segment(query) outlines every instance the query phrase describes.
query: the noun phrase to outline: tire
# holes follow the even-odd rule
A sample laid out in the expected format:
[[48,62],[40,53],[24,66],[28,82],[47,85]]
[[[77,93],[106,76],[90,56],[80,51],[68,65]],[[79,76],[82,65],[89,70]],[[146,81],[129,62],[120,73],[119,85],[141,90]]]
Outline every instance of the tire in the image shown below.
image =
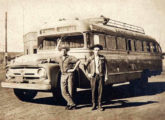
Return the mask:
[[61,89],[59,88],[57,88],[52,91],[53,97],[54,102],[58,104],[66,104],[66,102],[62,96],[61,91]]
[[144,71],[142,74],[140,79],[138,79],[130,81],[130,92],[132,96],[143,95],[145,95],[147,90],[148,85],[148,81],[149,71]]
[[113,89],[113,84],[109,84],[111,85],[105,85],[103,89],[103,100],[107,102],[109,102],[111,100],[114,95],[112,94],[114,94]]
[[31,90],[18,89],[14,89],[14,93],[17,98],[22,101],[29,101],[33,100],[33,98],[37,95],[37,91]]

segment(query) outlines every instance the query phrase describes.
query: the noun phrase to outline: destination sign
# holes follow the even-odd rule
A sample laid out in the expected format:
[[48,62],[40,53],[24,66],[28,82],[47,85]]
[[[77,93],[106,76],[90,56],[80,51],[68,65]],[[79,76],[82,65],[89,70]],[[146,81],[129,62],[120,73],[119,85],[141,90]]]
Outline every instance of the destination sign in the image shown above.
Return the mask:
[[57,32],[61,32],[70,31],[75,31],[76,30],[76,26],[64,26],[60,27],[57,27]]
[[40,30],[40,34],[45,34],[50,33],[48,34],[53,33],[55,32],[55,29],[53,28],[47,28],[49,29],[44,29]]
[[76,26],[62,26],[60,27],[52,28],[44,29],[40,30],[40,34],[52,34],[56,32],[61,32],[74,31],[76,30]]

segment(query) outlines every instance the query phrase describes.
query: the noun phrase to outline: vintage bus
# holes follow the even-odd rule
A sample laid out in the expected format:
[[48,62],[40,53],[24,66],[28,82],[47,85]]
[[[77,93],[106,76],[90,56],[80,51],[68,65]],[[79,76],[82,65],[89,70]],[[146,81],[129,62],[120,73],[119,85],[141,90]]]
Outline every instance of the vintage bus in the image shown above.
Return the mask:
[[[60,88],[59,84],[60,78],[60,72],[59,65],[51,59],[60,55],[60,53],[57,48],[57,45],[64,45],[71,48],[68,54],[76,57],[81,60],[81,63],[85,62],[89,56],[93,55],[93,51],[88,49],[95,44],[100,44],[103,46],[103,50],[100,51],[100,54],[104,55],[107,61],[108,69],[108,80],[104,83],[111,86],[114,84],[128,82],[133,86],[138,86],[143,88],[147,85],[148,81],[148,77],[155,75],[159,75],[162,71],[162,53],[161,48],[157,41],[153,38],[147,35],[145,35],[144,30],[140,27],[102,17],[97,18],[90,18],[81,20],[77,19],[70,20],[62,19],[55,23],[48,24],[43,26],[38,32],[38,47],[37,54],[29,55],[25,55],[15,59],[11,64],[7,66],[6,73],[6,81],[1,83],[1,86],[7,88],[13,88],[15,94],[19,99],[24,101],[33,99],[37,94],[38,91],[47,91],[52,92],[56,100],[60,94]],[[90,83],[82,64],[80,64],[79,69],[75,70],[74,88],[90,88]],[[61,43],[57,42],[61,39]]]

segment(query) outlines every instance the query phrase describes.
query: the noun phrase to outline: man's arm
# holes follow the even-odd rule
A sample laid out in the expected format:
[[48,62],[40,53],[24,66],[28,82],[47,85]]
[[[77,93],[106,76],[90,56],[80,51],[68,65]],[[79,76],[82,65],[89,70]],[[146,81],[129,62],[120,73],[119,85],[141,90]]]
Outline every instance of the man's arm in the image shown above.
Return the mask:
[[61,62],[60,56],[52,58],[51,57],[51,61],[58,63],[59,63],[60,60]]
[[76,63],[74,68],[72,69],[67,70],[67,72],[74,72],[77,68],[79,65],[81,61],[79,59]]
[[78,63],[76,62],[80,60],[78,59],[77,58],[73,56],[69,56],[69,59],[70,63],[74,63],[72,64],[76,63]]
[[58,41],[57,44],[57,48],[56,46],[55,50],[59,50],[60,42],[61,44],[62,39],[58,38],[57,41]]
[[84,64],[83,62],[83,64],[85,68],[86,70],[87,68],[90,63],[92,59],[92,56],[90,56]]
[[108,71],[107,60],[105,58],[105,81],[109,80],[108,79]]
[[87,69],[87,68],[91,61],[93,57],[91,55],[87,60],[83,65],[84,65],[84,71],[85,75],[89,77],[90,78],[92,78],[92,74],[90,74],[88,70]]

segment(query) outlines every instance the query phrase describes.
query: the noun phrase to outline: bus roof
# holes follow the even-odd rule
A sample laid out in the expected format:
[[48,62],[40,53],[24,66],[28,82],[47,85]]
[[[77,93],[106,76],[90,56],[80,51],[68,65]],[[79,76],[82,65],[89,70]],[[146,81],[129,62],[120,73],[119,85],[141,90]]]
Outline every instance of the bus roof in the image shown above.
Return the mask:
[[[38,36],[48,36],[64,34],[73,33],[81,33],[91,31],[113,35],[118,36],[125,36],[126,38],[130,38],[143,40],[144,39],[150,41],[156,41],[155,39],[147,35],[145,35],[143,28],[125,23],[124,23],[117,21],[118,22],[112,24],[112,22],[108,23],[108,21],[105,25],[105,21],[107,18],[105,20],[105,17],[100,17],[98,18],[91,18],[79,20],[80,19],[75,19],[67,20],[63,19],[56,22],[50,24],[46,24],[43,26],[41,28],[38,33]],[[114,19],[113,21],[117,22]],[[108,20],[109,21],[109,17]],[[110,20],[112,21],[111,19]]]

